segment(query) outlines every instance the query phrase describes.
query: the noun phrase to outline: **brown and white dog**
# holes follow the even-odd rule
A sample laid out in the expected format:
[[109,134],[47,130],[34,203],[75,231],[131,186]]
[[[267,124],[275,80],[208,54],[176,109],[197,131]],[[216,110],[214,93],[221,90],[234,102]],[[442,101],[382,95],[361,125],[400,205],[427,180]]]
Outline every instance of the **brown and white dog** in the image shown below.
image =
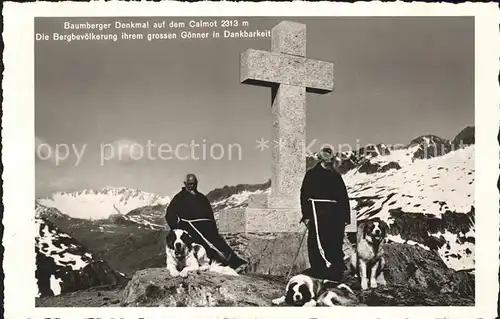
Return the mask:
[[210,262],[208,258],[204,247],[195,243],[191,237],[186,231],[179,229],[174,229],[168,232],[166,239],[166,264],[171,276],[175,277],[179,276],[186,277],[190,271],[204,270],[208,270],[210,266]]
[[317,299],[317,306],[327,306],[331,307],[338,306],[346,306],[355,305],[358,303],[358,299],[352,289],[347,285],[343,283],[341,284],[335,284],[335,286],[332,286],[327,283],[323,286],[323,290],[320,294]]
[[315,298],[319,295],[323,285],[323,280],[317,279],[304,274],[299,274],[292,277],[288,282],[285,289],[285,295],[281,297],[272,300],[272,304],[276,305],[280,305],[284,304],[292,306],[315,306],[316,302]]
[[388,226],[386,223],[378,218],[374,218],[374,219],[362,221],[358,226],[357,233],[357,245],[356,250],[351,257],[351,266],[357,275],[359,275],[361,283],[361,288],[364,290],[368,289],[368,277],[370,278],[369,282],[370,288],[375,288],[379,285],[386,285],[383,271],[385,266],[384,252],[382,246],[385,241],[387,236]]
[[312,277],[305,274],[299,274],[294,276],[289,280],[285,289],[285,295],[281,297],[272,300],[273,305],[303,306],[307,307],[320,306],[334,306],[338,304],[344,304],[347,298],[343,297],[344,293],[343,290],[347,290],[350,294],[354,295],[353,291],[345,284],[339,284],[328,280],[324,280]]
[[205,249],[202,245],[195,243],[189,233],[180,229],[172,229],[168,234],[166,238],[166,265],[172,277],[187,277],[189,272],[200,271],[207,271],[214,272],[225,275],[238,276],[238,274],[235,270],[228,266],[224,266],[215,261],[210,260]]

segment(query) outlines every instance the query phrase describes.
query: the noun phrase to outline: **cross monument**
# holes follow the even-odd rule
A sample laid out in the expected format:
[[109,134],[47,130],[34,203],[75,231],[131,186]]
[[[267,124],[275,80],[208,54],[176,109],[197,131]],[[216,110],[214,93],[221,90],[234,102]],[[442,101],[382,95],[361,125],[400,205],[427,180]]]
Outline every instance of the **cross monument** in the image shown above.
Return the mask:
[[272,111],[274,115],[272,150],[272,167],[271,190],[268,196],[255,196],[251,198],[248,208],[238,214],[222,212],[220,219],[223,223],[242,219],[235,224],[241,225],[240,229],[234,229],[226,230],[222,224],[223,231],[235,232],[239,231],[250,232],[256,231],[263,232],[302,232],[304,228],[298,224],[301,217],[300,200],[300,187],[306,171],[306,92],[324,94],[332,91],[334,87],[334,67],[333,63],[306,58],[306,25],[288,21],[284,21],[273,27],[271,35],[271,52],[253,49],[248,49],[241,54],[240,65],[240,79],[241,83],[267,87],[271,87],[272,105]]

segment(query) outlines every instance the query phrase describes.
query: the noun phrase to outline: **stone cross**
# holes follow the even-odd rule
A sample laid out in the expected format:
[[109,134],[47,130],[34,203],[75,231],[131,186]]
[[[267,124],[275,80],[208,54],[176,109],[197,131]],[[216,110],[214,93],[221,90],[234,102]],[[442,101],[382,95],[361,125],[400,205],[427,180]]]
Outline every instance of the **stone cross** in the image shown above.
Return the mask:
[[284,20],[272,29],[271,46],[271,52],[252,49],[247,50],[241,54],[240,79],[242,83],[268,87],[272,88],[272,111],[274,115],[274,132],[272,150],[273,161],[272,168],[271,191],[266,205],[270,208],[300,209],[300,188],[306,169],[306,156],[305,152],[306,140],[306,92],[324,94],[332,91],[334,87],[334,68],[333,63],[310,59],[306,58],[306,25]]

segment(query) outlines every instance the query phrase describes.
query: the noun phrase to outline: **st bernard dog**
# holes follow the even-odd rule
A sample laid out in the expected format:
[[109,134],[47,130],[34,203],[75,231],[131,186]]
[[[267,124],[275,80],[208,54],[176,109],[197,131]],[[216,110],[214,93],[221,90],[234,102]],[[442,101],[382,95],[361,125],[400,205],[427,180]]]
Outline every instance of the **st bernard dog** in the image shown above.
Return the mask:
[[216,262],[210,260],[205,249],[202,245],[195,243],[187,231],[179,229],[172,229],[168,234],[166,238],[166,266],[172,277],[187,277],[189,272],[200,271],[210,271],[233,276],[238,276],[238,273],[233,269],[227,266],[223,266]]
[[309,276],[305,274],[299,274],[292,277],[288,282],[285,289],[285,296],[271,300],[273,305],[303,306],[307,307],[320,306],[334,306],[337,304],[343,304],[347,298],[343,297],[344,293],[341,290],[347,290],[350,294],[354,295],[354,293],[346,284],[340,284],[327,280],[320,279]]
[[383,272],[385,265],[384,253],[382,245],[386,240],[388,229],[388,225],[383,221],[378,218],[374,218],[374,219],[363,221],[359,223],[357,231],[357,245],[356,250],[351,257],[351,267],[360,278],[362,291],[368,289],[368,281],[371,288],[377,288],[378,284],[384,286],[386,283]]
[[327,282],[324,286],[323,290],[320,294],[317,299],[317,304],[320,306],[326,306],[330,307],[339,306],[343,306],[358,305],[358,299],[356,295],[350,287],[344,283],[340,284],[336,284],[336,286],[329,286]]
[[208,270],[209,266],[209,262],[204,247],[194,242],[191,237],[186,231],[179,229],[173,229],[168,234],[166,238],[166,264],[171,276],[175,277],[179,276],[186,277],[190,271],[203,270]]

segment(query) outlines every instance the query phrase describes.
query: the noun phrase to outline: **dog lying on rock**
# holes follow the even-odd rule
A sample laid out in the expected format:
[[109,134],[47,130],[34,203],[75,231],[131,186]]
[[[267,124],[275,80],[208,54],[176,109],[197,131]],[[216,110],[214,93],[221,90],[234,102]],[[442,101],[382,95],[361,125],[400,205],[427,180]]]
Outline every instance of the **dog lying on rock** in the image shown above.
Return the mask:
[[189,272],[202,271],[209,271],[227,275],[238,276],[238,273],[233,269],[228,266],[223,266],[216,262],[209,259],[205,249],[202,245],[195,243],[190,235],[186,231],[179,229],[172,229],[168,234],[166,238],[166,266],[172,277],[187,277]]
[[351,288],[345,284],[340,284],[327,280],[315,278],[302,273],[294,276],[288,281],[285,290],[285,294],[281,297],[272,300],[272,305],[303,306],[309,307],[316,306],[326,306],[349,305],[356,302],[352,302],[357,299]]

